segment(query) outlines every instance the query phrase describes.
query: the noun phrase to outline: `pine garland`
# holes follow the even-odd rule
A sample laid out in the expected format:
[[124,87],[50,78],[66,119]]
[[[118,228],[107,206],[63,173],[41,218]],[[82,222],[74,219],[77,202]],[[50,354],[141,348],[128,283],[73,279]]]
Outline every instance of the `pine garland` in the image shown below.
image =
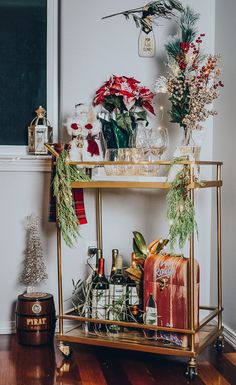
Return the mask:
[[[190,169],[188,165],[183,165],[182,169],[177,173],[174,179],[171,183],[171,188],[168,193],[166,198],[167,202],[167,216],[170,225],[169,229],[170,249],[173,250],[177,239],[182,250],[186,242],[194,231],[195,229],[198,234],[197,223],[195,217],[195,210],[193,206],[192,202],[189,196],[188,186],[190,182]],[[180,161],[186,160],[187,159],[182,157],[180,158],[174,158],[173,164]]]
[[79,169],[74,165],[70,165],[66,162],[68,159],[68,153],[66,150],[62,150],[57,160],[56,167],[56,174],[53,181],[54,193],[55,198],[56,196],[57,208],[57,212],[58,224],[65,242],[70,248],[78,241],[79,233],[79,226],[78,219],[76,215],[74,203],[72,197],[72,193],[70,183],[73,181],[89,181],[90,179],[84,172],[83,170]]

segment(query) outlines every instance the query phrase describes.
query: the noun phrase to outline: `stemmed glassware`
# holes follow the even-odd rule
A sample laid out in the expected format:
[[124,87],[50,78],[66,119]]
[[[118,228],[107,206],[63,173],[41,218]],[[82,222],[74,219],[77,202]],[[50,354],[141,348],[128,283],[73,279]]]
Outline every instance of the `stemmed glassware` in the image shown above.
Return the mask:
[[[169,141],[168,136],[168,130],[164,127],[154,127],[146,126],[144,121],[140,121],[136,132],[135,143],[134,142],[135,147],[115,149],[108,149],[106,152],[105,160],[114,161],[114,165],[107,165],[105,168],[107,175],[136,175],[157,176],[159,169],[159,165],[156,164],[152,164],[152,162],[158,161],[167,149]],[[151,163],[147,165],[137,165],[133,164],[123,165],[116,165],[115,161],[122,161],[136,163],[134,162],[146,161]]]

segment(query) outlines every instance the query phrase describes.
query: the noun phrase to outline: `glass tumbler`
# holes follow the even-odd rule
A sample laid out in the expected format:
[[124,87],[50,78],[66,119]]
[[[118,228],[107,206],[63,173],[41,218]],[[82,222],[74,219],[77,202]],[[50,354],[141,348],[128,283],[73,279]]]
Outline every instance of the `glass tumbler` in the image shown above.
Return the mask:
[[[118,149],[114,149],[114,148],[112,149],[107,149],[105,153],[105,161],[115,162],[119,160],[118,157]],[[112,165],[105,165],[105,171],[107,175],[118,175],[118,165],[114,165],[116,164]]]

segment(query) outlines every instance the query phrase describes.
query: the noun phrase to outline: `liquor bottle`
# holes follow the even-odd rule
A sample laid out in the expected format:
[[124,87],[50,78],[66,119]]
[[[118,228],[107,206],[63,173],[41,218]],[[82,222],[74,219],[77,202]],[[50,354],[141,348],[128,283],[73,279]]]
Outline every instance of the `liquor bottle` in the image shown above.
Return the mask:
[[[139,321],[140,315],[141,302],[139,296],[139,288],[137,283],[128,276],[127,279],[127,296],[128,316],[128,320],[132,322],[135,321]],[[136,268],[136,264],[135,259],[136,256],[134,252],[132,252],[131,257],[131,267],[135,269]]]
[[96,262],[94,271],[92,276],[92,280],[94,280],[94,279],[97,275],[98,273],[99,259],[102,258],[102,249],[97,249],[96,252]]
[[[104,273],[104,266],[105,262],[104,258],[100,257],[98,259],[98,272],[92,282],[92,310],[91,312],[92,318],[103,319],[103,320],[107,318],[107,312],[109,293],[109,284],[107,279]],[[104,324],[94,324],[94,330],[102,330],[106,329]],[[101,251],[99,251],[98,255],[101,256]]]
[[[145,323],[148,325],[152,325],[156,326],[157,324],[157,303],[154,297],[154,282],[150,282],[149,285],[149,297],[146,303],[145,310]],[[156,339],[157,333],[157,331],[153,330],[145,330],[145,334],[147,338],[152,339]]]
[[141,27],[141,28],[138,41],[138,52],[140,57],[154,57],[155,55],[155,37],[154,35],[152,26],[148,20],[149,19],[144,19],[145,21]]
[[116,259],[118,255],[119,252],[118,249],[112,249],[112,264],[110,278],[113,276],[116,271]]
[[[109,286],[109,320],[113,320],[122,321],[125,319],[126,309],[126,285],[127,281],[123,273],[123,257],[119,254],[116,259],[116,271],[110,279]],[[122,327],[118,325],[109,325],[109,331],[114,332],[122,331]]]

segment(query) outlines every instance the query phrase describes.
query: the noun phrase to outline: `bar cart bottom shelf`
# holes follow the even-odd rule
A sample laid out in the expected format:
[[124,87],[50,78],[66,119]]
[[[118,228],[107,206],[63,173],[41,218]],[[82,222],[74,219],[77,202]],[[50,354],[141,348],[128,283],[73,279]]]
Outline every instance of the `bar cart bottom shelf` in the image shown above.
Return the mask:
[[[128,330],[122,333],[116,334],[101,332],[93,333],[95,332],[88,332],[84,330],[79,326],[62,334],[57,334],[56,339],[59,344],[64,342],[67,343],[78,343],[88,345],[99,346],[144,352],[165,355],[173,355],[185,357],[195,357],[199,354],[210,344],[216,342],[216,349],[223,330],[218,329],[217,325],[206,325],[199,333],[199,343],[196,344],[194,352],[187,348],[179,347],[171,343],[151,340],[145,338],[142,332],[138,331],[130,331]],[[222,343],[221,347],[223,347]]]

